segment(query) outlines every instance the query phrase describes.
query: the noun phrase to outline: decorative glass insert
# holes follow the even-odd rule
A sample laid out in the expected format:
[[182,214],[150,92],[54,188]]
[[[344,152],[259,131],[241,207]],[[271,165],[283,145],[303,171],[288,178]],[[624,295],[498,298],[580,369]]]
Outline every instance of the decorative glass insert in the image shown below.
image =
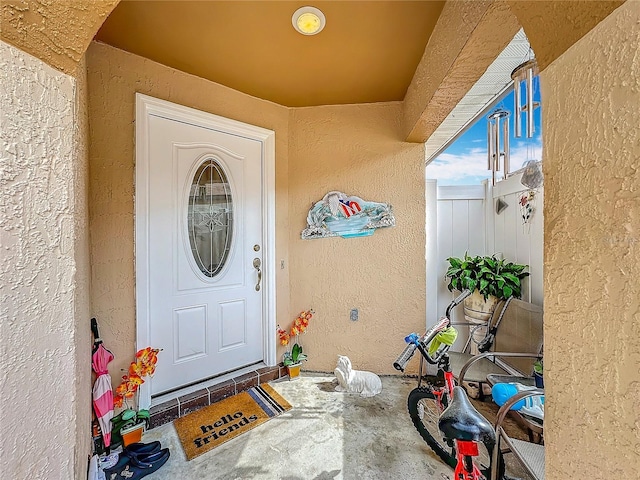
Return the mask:
[[189,194],[188,211],[188,234],[192,255],[198,267],[205,276],[213,278],[222,270],[228,257],[231,245],[233,230],[233,201],[227,177],[221,165],[212,158],[208,158],[198,168],[191,183]]

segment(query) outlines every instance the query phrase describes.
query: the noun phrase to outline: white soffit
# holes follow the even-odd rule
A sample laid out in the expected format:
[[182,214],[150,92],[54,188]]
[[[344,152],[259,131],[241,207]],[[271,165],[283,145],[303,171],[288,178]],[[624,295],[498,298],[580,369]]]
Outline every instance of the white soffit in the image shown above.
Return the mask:
[[507,46],[438,127],[426,142],[426,164],[428,164],[463,133],[478,117],[487,113],[494,105],[508,94],[512,86],[511,72],[519,65],[529,58],[530,44],[522,28]]

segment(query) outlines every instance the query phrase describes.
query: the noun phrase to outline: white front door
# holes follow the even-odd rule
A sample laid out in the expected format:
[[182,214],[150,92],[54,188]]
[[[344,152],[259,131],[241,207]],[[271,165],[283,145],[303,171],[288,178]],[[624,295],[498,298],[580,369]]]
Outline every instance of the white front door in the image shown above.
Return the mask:
[[159,113],[146,115],[144,144],[148,161],[136,181],[141,191],[135,195],[145,195],[146,213],[137,210],[137,229],[146,229],[145,246],[136,239],[137,254],[144,252],[143,258],[137,259],[138,312],[146,321],[148,345],[162,350],[156,372],[150,382],[150,395],[157,395],[265,360],[264,294],[263,273],[265,267],[263,205],[263,175],[264,167],[263,142],[216,126],[196,121],[190,122]]

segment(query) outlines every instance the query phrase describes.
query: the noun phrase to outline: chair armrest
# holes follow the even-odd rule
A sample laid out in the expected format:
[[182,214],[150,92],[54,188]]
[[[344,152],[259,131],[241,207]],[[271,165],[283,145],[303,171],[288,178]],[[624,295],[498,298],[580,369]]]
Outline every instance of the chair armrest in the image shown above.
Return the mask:
[[464,376],[472,364],[483,358],[492,357],[513,357],[536,358],[542,358],[542,355],[539,353],[532,353],[510,352],[484,352],[486,353],[479,354],[475,356],[466,362],[463,366],[460,372],[458,379],[459,384],[462,385],[463,383]]

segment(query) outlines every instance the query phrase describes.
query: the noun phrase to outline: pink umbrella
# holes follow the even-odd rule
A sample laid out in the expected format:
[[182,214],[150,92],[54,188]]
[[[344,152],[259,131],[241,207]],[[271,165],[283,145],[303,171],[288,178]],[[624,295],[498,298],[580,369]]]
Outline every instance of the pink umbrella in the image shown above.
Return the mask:
[[97,326],[97,322],[94,317],[91,321],[91,326],[94,336],[94,347],[92,353],[92,367],[97,376],[93,389],[93,404],[95,413],[102,431],[105,448],[109,451],[111,436],[111,419],[113,416],[113,395],[111,383],[111,378],[108,372],[108,365],[114,358],[113,354],[105,348],[102,341],[99,337]]

